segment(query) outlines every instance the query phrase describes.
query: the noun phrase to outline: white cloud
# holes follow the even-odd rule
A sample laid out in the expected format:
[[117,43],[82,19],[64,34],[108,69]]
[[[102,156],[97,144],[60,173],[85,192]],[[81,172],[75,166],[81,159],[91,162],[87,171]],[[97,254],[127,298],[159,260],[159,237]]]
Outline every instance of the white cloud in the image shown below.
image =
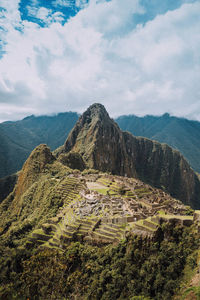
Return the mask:
[[96,4],[96,0],[90,1],[90,5],[85,9],[81,11],[77,16],[77,20],[78,18],[84,27],[92,27],[99,32],[103,33],[106,37],[110,38],[114,36],[120,36],[124,34],[128,31],[131,31],[135,25],[134,18],[134,14],[143,14],[144,10],[140,4],[139,5],[139,0],[125,0],[123,1],[119,0],[115,0],[107,2],[108,1],[102,1]]
[[74,0],[56,0],[52,2],[52,5],[56,6],[57,8],[57,6],[68,7],[73,7],[74,5]]
[[86,0],[75,0],[75,3],[76,7],[81,8],[81,9],[86,7],[88,5],[88,1]]
[[46,7],[28,6],[26,8],[30,17],[33,17],[41,21],[47,26],[54,22],[58,22],[58,23],[63,21],[64,20],[64,16],[63,13],[58,11],[58,12],[53,13],[51,9],[47,9]]
[[[138,1],[130,0],[114,0],[109,2],[102,1],[98,4],[94,1],[64,25],[58,24],[63,17],[59,12],[54,14],[48,9],[41,7],[34,11],[36,17],[49,23],[49,27],[43,28],[33,23],[26,21],[21,21],[19,14],[14,11],[18,6],[17,0],[13,5],[9,4],[9,21],[7,25],[5,55],[0,61],[0,112],[0,118],[14,119],[33,113],[40,114],[71,110],[83,111],[89,105],[94,102],[102,102],[113,116],[132,113],[140,115],[149,114],[161,114],[167,111],[179,116],[186,116],[200,119],[199,83],[200,75],[200,21],[199,17],[200,3],[186,4],[175,10],[159,16],[142,26],[135,23],[135,13],[143,14],[144,10]],[[23,26],[22,32],[15,29],[16,21],[14,17],[18,17],[17,22]]]
[[52,11],[44,7],[42,7],[38,9],[36,17],[39,19],[43,20],[45,21],[49,16],[50,15],[52,14]]

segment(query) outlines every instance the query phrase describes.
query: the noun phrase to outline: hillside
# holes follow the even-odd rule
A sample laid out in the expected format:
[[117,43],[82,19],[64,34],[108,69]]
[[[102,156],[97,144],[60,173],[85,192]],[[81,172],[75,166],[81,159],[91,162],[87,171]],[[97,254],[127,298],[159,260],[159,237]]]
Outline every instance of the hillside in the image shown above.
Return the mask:
[[47,143],[52,150],[53,150],[60,146],[64,141],[67,138],[68,134],[74,125],[78,118],[78,114],[70,112],[65,113],[61,113],[57,115],[53,116],[42,116],[38,117],[32,116],[26,118],[20,121],[12,122],[6,122],[0,124],[0,158],[1,162],[0,169],[0,177],[4,177],[13,173],[20,170],[23,164],[30,154],[33,149],[37,146],[42,143]]
[[173,196],[190,205],[195,208],[199,208],[200,204],[199,200],[200,188],[200,182],[198,177],[181,154],[167,145],[156,142],[146,138],[136,137],[129,133],[121,131],[117,124],[110,118],[103,105],[99,104],[94,104],[87,109],[79,119],[73,129],[70,133],[64,145],[54,152],[57,156],[72,151],[80,154],[88,167],[102,171],[110,172],[113,174],[137,178],[156,187],[162,188]]
[[57,160],[46,145],[39,145],[30,155],[19,174],[18,179],[13,191],[0,205],[0,278],[1,282],[0,293],[0,299],[21,299],[25,298],[36,299],[144,299],[169,300],[180,285],[185,273],[185,268],[196,272],[197,254],[199,243],[199,212],[191,209],[161,190],[153,187],[137,179],[113,175],[90,169],[83,170],[71,169]]
[[169,145],[175,149],[179,150],[188,161],[192,167],[195,171],[200,172],[200,122],[188,120],[183,118],[179,118],[171,116],[169,114],[165,114],[159,117],[153,116],[138,117],[134,115],[122,116],[119,117],[115,120],[119,126],[122,130],[130,132],[136,136],[140,136],[149,138]]

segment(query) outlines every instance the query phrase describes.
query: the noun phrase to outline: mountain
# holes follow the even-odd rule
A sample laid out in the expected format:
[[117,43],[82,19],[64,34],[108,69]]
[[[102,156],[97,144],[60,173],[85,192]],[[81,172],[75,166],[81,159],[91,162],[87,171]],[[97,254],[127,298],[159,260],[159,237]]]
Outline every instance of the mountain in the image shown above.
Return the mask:
[[61,113],[54,116],[42,116],[38,117],[32,116],[26,118],[20,121],[12,122],[6,122],[0,124],[0,158],[1,162],[0,171],[0,178],[11,174],[21,169],[23,164],[30,154],[33,149],[38,145],[42,143],[47,143],[51,148],[53,150],[60,146],[64,142],[68,135],[78,118],[78,114],[71,112],[67,112],[65,113]]
[[122,130],[130,132],[136,136],[141,136],[149,138],[169,145],[175,149],[179,150],[184,156],[188,161],[192,167],[195,171],[200,172],[200,122],[196,121],[189,120],[182,118],[173,117],[166,113],[159,117],[148,115],[144,117],[138,117],[134,115],[122,116],[119,117],[115,120],[119,126]]
[[138,178],[154,186],[162,188],[169,192],[172,196],[182,200],[184,203],[189,204],[193,207],[200,207],[200,202],[199,198],[200,190],[200,181],[195,173],[181,154],[167,145],[156,142],[146,138],[136,137],[129,133],[121,131],[117,124],[110,118],[103,105],[99,104],[94,104],[81,116],[73,129],[70,133],[64,145],[58,149],[55,153],[58,157],[61,154],[71,152],[69,151],[77,152],[82,156],[85,162],[88,167],[118,175]]
[[[73,127],[78,119],[78,113],[65,112],[54,116],[39,116],[41,117],[30,116],[20,121],[12,122],[5,122],[0,124],[0,157],[1,161],[0,172],[0,178],[10,175],[21,169],[23,164],[33,149],[38,145],[42,143],[48,144],[52,151],[64,143],[70,131]],[[125,131],[128,131],[136,136],[142,136],[163,143],[165,143],[180,151],[195,171],[200,172],[200,122],[187,120],[181,118],[173,117],[168,114],[165,114],[160,117],[151,116],[139,117],[133,115],[120,117],[115,120],[121,129]]]
[[[192,276],[200,276],[197,272],[199,244],[200,220],[200,212],[192,209],[170,195],[166,191],[154,187],[138,179],[140,172],[139,165],[141,164],[142,175],[154,180],[152,174],[160,168],[166,174],[161,178],[173,177],[179,171],[183,186],[187,192],[186,180],[192,181],[194,175],[181,155],[167,146],[145,139],[137,138],[120,130],[117,124],[111,119],[103,106],[95,103],[81,116],[63,146],[52,153],[47,145],[41,144],[33,150],[16,177],[7,179],[10,183],[9,191],[5,179],[1,181],[1,187],[8,196],[0,202],[0,299],[140,299],[169,300],[182,287],[178,293],[183,294],[185,286],[190,284],[183,278],[193,280]],[[148,164],[154,171],[149,173]],[[107,173],[97,169],[108,169]],[[111,172],[120,174],[114,176]],[[137,177],[130,177],[132,173]]]

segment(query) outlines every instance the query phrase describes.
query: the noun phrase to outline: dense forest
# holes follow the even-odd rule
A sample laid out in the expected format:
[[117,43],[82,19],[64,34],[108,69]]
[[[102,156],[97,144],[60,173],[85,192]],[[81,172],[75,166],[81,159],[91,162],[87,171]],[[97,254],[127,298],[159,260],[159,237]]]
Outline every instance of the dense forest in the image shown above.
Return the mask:
[[177,292],[184,273],[184,268],[187,264],[192,270],[196,265],[196,253],[195,251],[198,247],[198,240],[191,229],[186,227],[175,226],[175,224],[163,223],[157,232],[153,240],[146,237],[138,236],[129,234],[127,238],[123,240],[117,245],[109,245],[105,246],[84,244],[79,241],[72,242],[64,251],[53,249],[29,249],[22,247],[10,250],[5,256],[5,252],[0,254],[1,274],[2,284],[0,290],[0,299],[98,299],[147,299],[169,299]]

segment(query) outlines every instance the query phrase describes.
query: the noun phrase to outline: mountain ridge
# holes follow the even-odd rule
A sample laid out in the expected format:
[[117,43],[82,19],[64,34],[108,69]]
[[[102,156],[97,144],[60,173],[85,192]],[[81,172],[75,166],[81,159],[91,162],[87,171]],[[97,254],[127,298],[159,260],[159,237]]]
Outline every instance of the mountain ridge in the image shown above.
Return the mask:
[[167,114],[167,113],[161,116],[153,116],[149,115],[142,117],[138,117],[134,115],[127,115],[121,116],[115,119],[121,129],[130,132],[136,136],[143,136],[157,141],[163,143],[165,143],[174,148],[180,151],[188,161],[193,169],[198,172],[200,171],[200,160],[198,159],[200,156],[200,122],[192,120],[188,120],[184,118],[180,118]]
[[[0,124],[0,140],[1,144],[0,153],[1,164],[0,169],[0,177],[4,177],[12,174],[21,169],[23,164],[33,149],[41,143],[48,144],[52,151],[61,145],[63,145],[70,131],[73,127],[78,119],[78,113],[67,112],[65,113],[61,113],[54,116],[44,116],[36,117],[32,115],[27,117],[20,121],[13,122],[9,121]],[[167,114],[160,116],[154,116],[148,115],[144,117],[139,117],[132,115],[118,117],[115,121],[123,131],[128,131],[137,136],[143,136],[157,141],[161,143],[165,143],[182,153],[195,171],[200,172],[200,142],[200,122],[174,117]]]
[[38,116],[40,117],[31,116],[27,117],[20,121],[12,122],[5,122],[0,124],[0,141],[1,145],[0,152],[0,158],[1,162],[0,171],[0,177],[4,177],[20,170],[33,149],[40,144],[47,144],[53,150],[60,146],[67,137],[69,132],[78,118],[78,113],[69,112],[67,113],[61,113],[54,116]]

